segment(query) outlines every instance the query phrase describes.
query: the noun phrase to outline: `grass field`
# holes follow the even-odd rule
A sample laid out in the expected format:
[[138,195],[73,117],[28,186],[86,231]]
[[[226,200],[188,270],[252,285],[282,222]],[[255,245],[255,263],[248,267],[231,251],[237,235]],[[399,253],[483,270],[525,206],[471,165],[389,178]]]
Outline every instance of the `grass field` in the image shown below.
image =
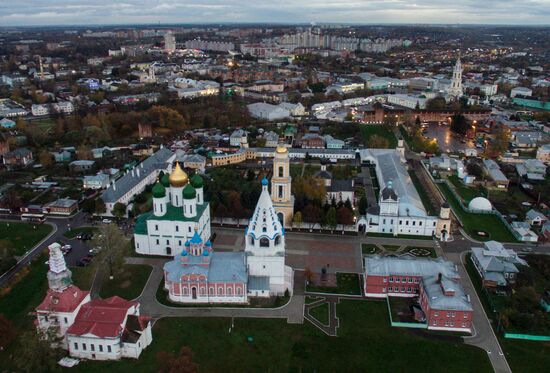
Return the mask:
[[362,243],[361,246],[363,256],[364,255],[371,255],[379,253],[381,251],[379,247],[373,244]]
[[459,179],[457,175],[452,175],[447,178],[454,187],[457,192],[462,198],[466,206],[472,199],[478,197],[486,197],[486,190],[480,187],[468,187]]
[[115,275],[114,279],[110,280],[107,278],[103,281],[100,293],[101,298],[107,298],[116,295],[129,300],[139,297],[147,281],[152,270],[152,267],[145,265],[135,265],[125,264],[122,273]]
[[409,171],[409,176],[410,176],[415,188],[417,191],[421,199],[423,205],[426,210],[427,214],[431,216],[437,216],[438,212],[435,206],[434,206],[425,189],[422,185],[418,177],[413,171]]
[[310,315],[316,319],[320,322],[325,325],[329,325],[329,304],[327,303],[323,303],[314,307],[309,310]]
[[492,371],[487,355],[480,349],[462,344],[419,336],[405,330],[389,327],[386,302],[353,301],[343,300],[337,307],[340,323],[337,338],[327,336],[307,322],[303,325],[287,324],[285,320],[263,319],[236,319],[230,333],[231,320],[226,318],[166,318],[157,322],[153,328],[154,343],[143,352],[139,360],[126,359],[120,362],[82,362],[71,371],[80,372],[129,371],[136,372],[153,372],[158,370],[157,353],[161,351],[176,352],[183,346],[189,346],[194,353],[194,360],[199,366],[201,372],[355,372],[363,371],[382,372],[408,372],[412,369],[437,372],[444,366],[446,373],[469,372],[483,373]]
[[[444,183],[438,183],[437,185],[440,189],[456,215],[457,215],[462,222],[465,230],[468,234],[475,239],[482,241],[495,240],[503,242],[518,242],[513,235],[496,215],[488,214],[475,214],[464,211],[450,190],[448,185]],[[476,233],[479,231],[483,231],[488,233],[488,236],[481,236]]]
[[0,225],[0,240],[6,240],[12,244],[15,250],[15,255],[22,255],[27,251],[31,249],[52,231],[52,227],[47,224],[39,224],[17,223],[12,222],[6,223],[2,222]]
[[377,135],[388,140],[389,145],[388,148],[395,148],[397,145],[397,140],[393,132],[385,126],[379,125],[366,125],[361,127],[361,134],[366,145],[372,135]]

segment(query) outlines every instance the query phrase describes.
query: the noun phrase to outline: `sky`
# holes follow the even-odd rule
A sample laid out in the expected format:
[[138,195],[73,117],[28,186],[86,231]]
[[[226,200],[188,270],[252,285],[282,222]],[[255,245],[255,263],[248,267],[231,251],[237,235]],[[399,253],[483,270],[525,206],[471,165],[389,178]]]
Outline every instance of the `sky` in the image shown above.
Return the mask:
[[65,25],[164,23],[305,23],[316,22],[374,24],[388,23],[489,24],[507,24],[550,25],[550,0],[28,0],[22,1],[0,0],[0,26]]

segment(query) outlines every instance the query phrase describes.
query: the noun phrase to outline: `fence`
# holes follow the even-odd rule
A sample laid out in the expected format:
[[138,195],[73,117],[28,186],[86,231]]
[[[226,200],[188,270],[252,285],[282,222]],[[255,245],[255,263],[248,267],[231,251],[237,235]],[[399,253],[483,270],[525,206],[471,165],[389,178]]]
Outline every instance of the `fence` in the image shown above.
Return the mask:
[[504,337],[508,339],[519,339],[523,340],[540,341],[550,341],[550,336],[542,336],[538,335],[522,334],[510,333],[504,332]]

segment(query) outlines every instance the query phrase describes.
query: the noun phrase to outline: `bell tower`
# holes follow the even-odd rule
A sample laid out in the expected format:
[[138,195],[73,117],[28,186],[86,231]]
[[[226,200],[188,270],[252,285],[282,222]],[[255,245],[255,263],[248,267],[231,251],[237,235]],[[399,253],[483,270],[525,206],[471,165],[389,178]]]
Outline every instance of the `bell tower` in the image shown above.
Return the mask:
[[276,149],[273,162],[273,176],[271,182],[271,198],[279,220],[286,228],[291,226],[294,213],[294,197],[291,193],[291,181],[288,149],[286,147],[279,145]]

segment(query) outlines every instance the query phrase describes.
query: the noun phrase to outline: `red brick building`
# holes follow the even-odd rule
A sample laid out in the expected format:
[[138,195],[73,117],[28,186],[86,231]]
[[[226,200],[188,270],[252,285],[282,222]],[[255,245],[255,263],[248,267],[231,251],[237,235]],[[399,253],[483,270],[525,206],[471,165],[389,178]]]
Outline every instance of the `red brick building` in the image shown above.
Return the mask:
[[369,256],[364,259],[365,277],[364,292],[367,297],[380,298],[387,298],[388,296],[416,298],[425,315],[427,329],[471,332],[473,312],[469,297],[460,284],[457,269],[453,263],[439,259],[413,258],[407,259],[391,257]]

